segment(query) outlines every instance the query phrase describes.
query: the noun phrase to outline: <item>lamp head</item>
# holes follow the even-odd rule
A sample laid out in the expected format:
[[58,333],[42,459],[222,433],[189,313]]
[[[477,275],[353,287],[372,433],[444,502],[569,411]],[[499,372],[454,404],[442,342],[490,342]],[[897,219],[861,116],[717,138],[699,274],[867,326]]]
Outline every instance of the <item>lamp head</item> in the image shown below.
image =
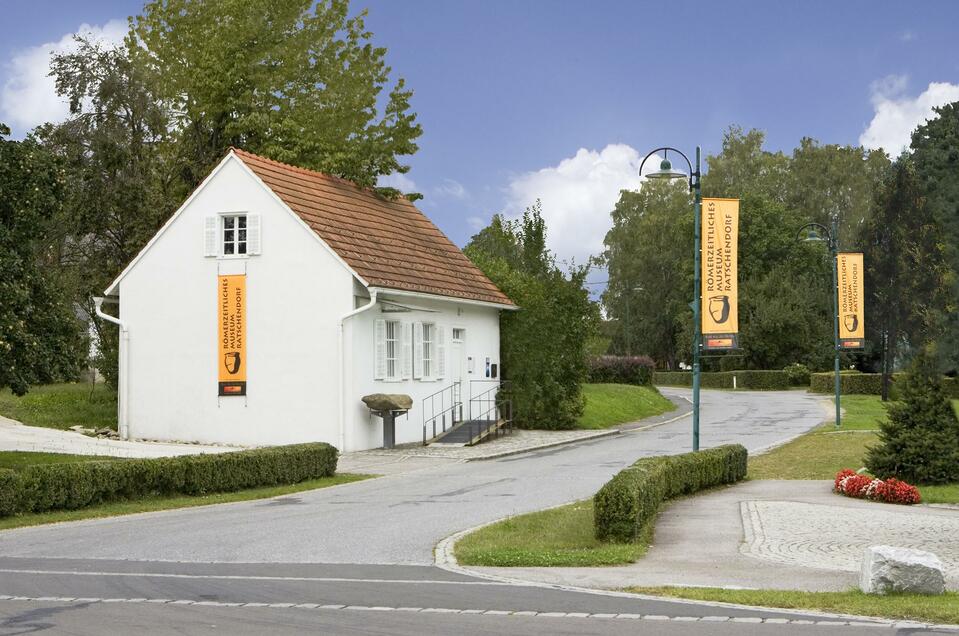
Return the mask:
[[680,179],[685,179],[689,177],[684,172],[674,169],[673,168],[670,161],[665,157],[660,164],[660,169],[644,176],[650,179],[661,179],[665,180]]
[[820,233],[818,228],[814,227],[808,227],[804,241],[807,242],[822,242],[826,240]]

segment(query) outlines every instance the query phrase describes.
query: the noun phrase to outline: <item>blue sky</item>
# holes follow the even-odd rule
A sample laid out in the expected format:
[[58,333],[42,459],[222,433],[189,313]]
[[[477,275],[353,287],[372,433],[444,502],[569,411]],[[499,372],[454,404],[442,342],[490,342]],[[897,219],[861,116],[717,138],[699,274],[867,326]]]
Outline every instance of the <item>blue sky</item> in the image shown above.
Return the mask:
[[[460,245],[495,211],[517,214],[536,197],[543,198],[553,246],[561,257],[581,259],[598,249],[620,187],[636,187],[636,158],[653,147],[670,144],[690,152],[700,143],[706,153],[718,151],[723,132],[731,123],[766,130],[769,149],[791,150],[804,135],[829,143],[895,146],[936,102],[959,100],[959,46],[955,39],[959,3],[948,1],[916,3],[877,1],[823,2],[687,2],[483,0],[353,0],[354,11],[367,6],[375,43],[389,48],[388,61],[415,91],[413,103],[425,131],[408,177],[426,197],[420,206]],[[100,26],[138,11],[142,3],[128,0],[88,0],[81,2],[4,2],[5,19],[0,26],[0,88],[18,71],[13,61],[40,44],[57,42],[83,24]],[[10,99],[0,105],[0,118],[10,122]]]

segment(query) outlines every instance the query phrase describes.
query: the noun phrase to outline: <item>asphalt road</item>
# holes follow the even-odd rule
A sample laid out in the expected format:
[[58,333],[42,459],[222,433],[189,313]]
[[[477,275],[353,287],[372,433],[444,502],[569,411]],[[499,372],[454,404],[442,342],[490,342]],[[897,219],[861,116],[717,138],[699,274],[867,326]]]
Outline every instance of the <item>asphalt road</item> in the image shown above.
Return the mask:
[[[819,617],[508,584],[469,577],[432,566],[435,543],[456,531],[498,518],[590,496],[611,475],[640,456],[685,451],[689,445],[689,418],[657,428],[493,461],[439,465],[434,468],[276,499],[13,530],[0,533],[0,635],[40,632],[82,634],[125,633],[301,633],[307,631],[340,634],[630,633],[681,634],[821,634],[847,628],[865,634],[892,633],[890,626],[836,626]],[[815,398],[796,392],[774,394],[704,392],[703,448],[737,440],[754,450],[788,439],[820,422],[825,412]]]

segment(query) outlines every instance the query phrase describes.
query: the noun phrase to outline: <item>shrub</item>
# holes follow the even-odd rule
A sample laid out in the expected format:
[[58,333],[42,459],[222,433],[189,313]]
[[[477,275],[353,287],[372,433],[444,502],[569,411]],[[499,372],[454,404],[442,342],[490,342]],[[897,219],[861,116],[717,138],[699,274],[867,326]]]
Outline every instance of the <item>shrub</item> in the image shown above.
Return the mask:
[[811,373],[808,367],[799,363],[794,363],[785,367],[783,371],[788,381],[791,386],[809,386]]
[[889,503],[910,505],[921,503],[921,495],[918,489],[908,483],[892,478],[885,480],[878,479],[865,475],[861,475],[850,469],[844,469],[837,474],[834,483],[834,492],[850,497],[868,499]]
[[218,492],[230,492],[256,487],[290,484],[335,474],[337,459],[337,449],[323,442],[224,453],[153,459],[137,459],[41,465],[29,467],[21,472],[0,471],[0,516],[17,513],[75,509],[110,501],[160,495],[196,495]]
[[662,502],[668,499],[718,485],[733,483],[746,477],[748,452],[742,445],[728,445],[712,449],[672,456],[661,456],[641,459],[616,475],[594,495],[594,524],[596,537],[601,540],[626,542],[634,540],[655,516]]
[[896,383],[902,399],[887,406],[888,418],[880,424],[879,445],[869,449],[866,458],[866,467],[874,474],[882,478],[894,477],[923,484],[939,484],[959,481],[959,421],[944,390],[942,382],[931,357],[924,353],[916,357],[911,369]]
[[[701,388],[714,389],[733,389],[735,377],[735,388],[751,390],[784,390],[789,388],[790,383],[785,371],[769,370],[738,370],[736,371],[708,372],[701,373],[700,382]],[[653,383],[657,385],[692,387],[692,372],[654,372],[653,377]]]
[[[881,374],[870,374],[855,372],[853,373],[840,373],[840,394],[856,394],[879,395],[881,391]],[[834,381],[835,376],[833,372],[811,374],[810,381],[810,392],[832,394],[836,391]]]
[[651,386],[654,366],[652,359],[646,356],[621,356],[605,355],[591,357],[588,362],[588,378],[590,383],[608,383],[642,385]]

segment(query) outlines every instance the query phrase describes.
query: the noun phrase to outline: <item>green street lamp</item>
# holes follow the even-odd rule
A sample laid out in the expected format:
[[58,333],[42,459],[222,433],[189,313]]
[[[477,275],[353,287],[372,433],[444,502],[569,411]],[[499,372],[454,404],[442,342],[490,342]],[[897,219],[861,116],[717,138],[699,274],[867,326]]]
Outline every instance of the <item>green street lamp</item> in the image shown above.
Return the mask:
[[[676,179],[688,179],[690,191],[694,193],[694,299],[690,304],[694,313],[693,370],[693,451],[699,451],[700,425],[700,364],[702,335],[701,314],[701,200],[701,148],[697,146],[695,156],[695,169],[687,156],[676,148],[664,147],[653,149],[642,161],[639,168],[640,176],[647,160],[656,153],[663,151],[663,159],[660,164],[660,169],[644,176],[649,179],[671,180]],[[670,151],[680,155],[686,162],[689,169],[689,174],[673,168],[667,156]]]
[[801,227],[797,232],[797,239],[806,242],[813,242],[826,243],[832,258],[833,309],[834,327],[833,331],[834,339],[834,370],[835,410],[835,427],[839,429],[841,422],[841,413],[840,400],[841,388],[840,365],[840,355],[841,351],[839,330],[838,301],[839,292],[838,285],[838,260],[837,256],[839,252],[838,229],[838,218],[833,214],[831,222],[831,230],[822,224],[816,223],[809,223]]

